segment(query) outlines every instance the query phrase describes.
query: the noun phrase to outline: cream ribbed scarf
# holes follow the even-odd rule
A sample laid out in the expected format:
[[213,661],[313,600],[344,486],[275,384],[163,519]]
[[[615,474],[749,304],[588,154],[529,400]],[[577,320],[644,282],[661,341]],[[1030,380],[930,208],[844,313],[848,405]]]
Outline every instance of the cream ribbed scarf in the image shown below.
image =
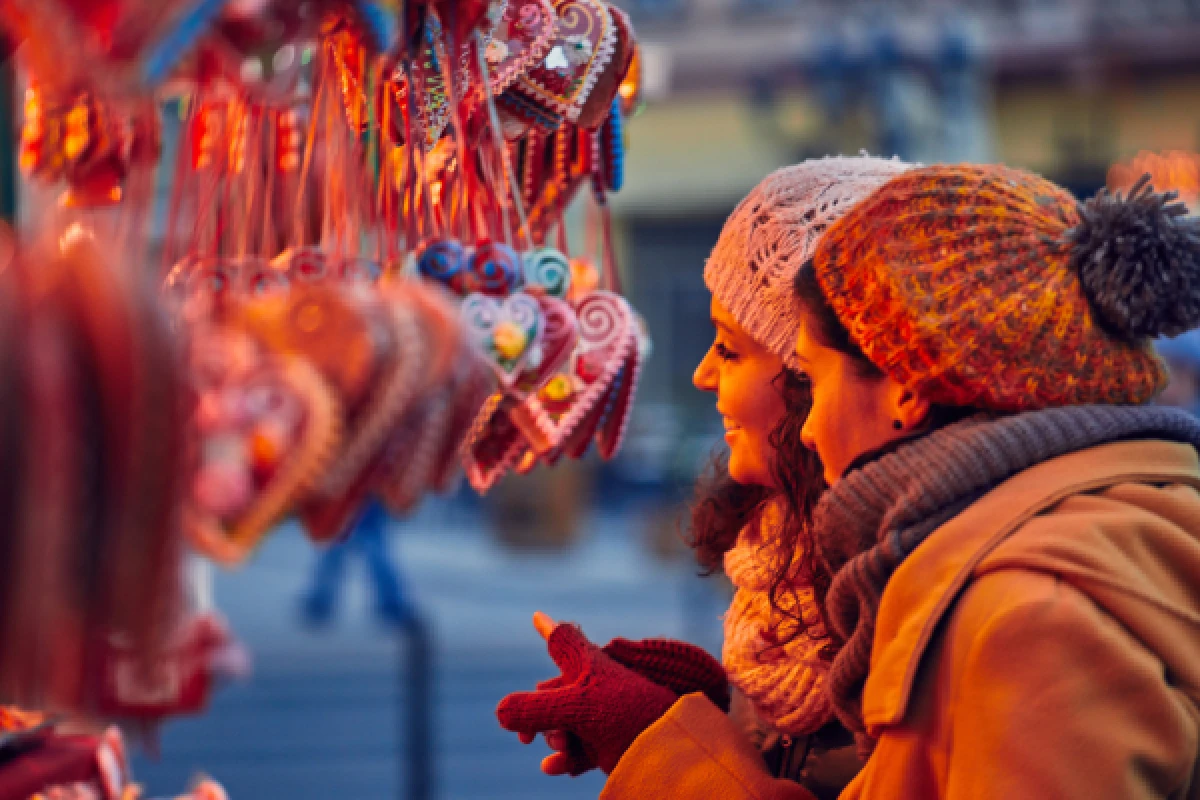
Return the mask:
[[[789,558],[793,574],[799,567],[800,553],[778,553],[778,535],[784,512],[774,504],[768,504],[761,515],[742,530],[734,547],[725,554],[724,569],[737,590],[725,618],[722,658],[731,683],[750,700],[759,714],[780,732],[799,736],[816,731],[833,717],[833,706],[824,688],[829,665],[817,654],[822,644],[806,632],[781,647],[773,643],[778,639],[785,639],[795,628],[796,623],[771,608],[769,596],[771,578],[784,558]],[[823,632],[811,587],[793,586],[794,592],[781,591],[777,603],[789,612],[797,611],[815,633]]]

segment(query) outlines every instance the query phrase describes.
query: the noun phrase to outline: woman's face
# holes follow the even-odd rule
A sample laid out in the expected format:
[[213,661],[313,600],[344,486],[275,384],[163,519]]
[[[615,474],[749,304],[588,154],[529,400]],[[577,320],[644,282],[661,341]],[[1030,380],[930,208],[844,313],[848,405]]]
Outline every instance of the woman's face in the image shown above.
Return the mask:
[[803,324],[797,339],[796,354],[803,375],[811,384],[812,408],[802,431],[802,440],[807,447],[816,452],[824,466],[826,483],[833,486],[855,460],[900,438],[909,436],[924,423],[929,411],[929,404],[890,378],[881,374],[865,375],[859,362],[841,351],[828,347],[811,335],[808,324]]
[[717,409],[723,418],[726,441],[730,449],[729,473],[737,483],[773,487],[771,466],[774,450],[769,442],[770,433],[785,414],[785,405],[779,390],[773,383],[783,368],[782,359],[753,340],[714,297],[711,306],[711,315],[716,331],[714,342],[695,371],[693,381],[697,389],[715,393]]

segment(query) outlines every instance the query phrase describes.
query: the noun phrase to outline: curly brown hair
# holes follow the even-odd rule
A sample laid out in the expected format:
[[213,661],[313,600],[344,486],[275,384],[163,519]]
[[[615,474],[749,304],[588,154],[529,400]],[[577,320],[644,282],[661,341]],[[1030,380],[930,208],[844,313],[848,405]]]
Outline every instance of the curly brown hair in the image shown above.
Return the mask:
[[[802,580],[812,587],[818,600],[825,598],[831,578],[816,557],[817,548],[812,538],[811,515],[826,486],[821,465],[815,453],[802,444],[801,433],[811,407],[812,399],[808,382],[785,366],[772,382],[784,401],[785,413],[768,438],[774,452],[770,465],[774,487],[743,485],[731,478],[725,455],[715,456],[697,483],[683,540],[693,549],[702,574],[711,575],[722,569],[724,556],[734,545],[741,530],[759,517],[769,501],[779,498],[783,512],[778,541],[782,553],[801,552],[800,573]],[[775,568],[769,594],[770,606],[788,623],[777,626],[778,646],[783,645],[808,631],[810,625],[796,612],[786,610],[779,601],[782,592],[795,590],[787,579],[791,565],[785,557]],[[828,644],[821,650],[824,657],[832,659],[833,647],[826,634],[821,634]],[[825,632],[830,630],[820,601],[818,606]],[[799,603],[791,603],[788,608],[799,609]]]

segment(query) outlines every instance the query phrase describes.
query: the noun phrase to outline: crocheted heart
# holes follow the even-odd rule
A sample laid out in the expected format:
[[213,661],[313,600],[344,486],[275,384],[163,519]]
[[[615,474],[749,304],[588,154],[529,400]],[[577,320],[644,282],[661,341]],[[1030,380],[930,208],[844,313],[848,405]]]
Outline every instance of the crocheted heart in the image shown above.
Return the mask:
[[556,16],[553,4],[548,0],[509,0],[502,16],[485,51],[485,55],[490,72],[490,87],[493,94],[501,94],[536,62],[545,58],[551,46],[555,31]]
[[482,294],[470,294],[464,300],[459,314],[468,337],[489,359],[501,384],[506,388],[512,386],[516,378],[526,368],[529,355],[540,341],[544,328],[544,321],[541,309],[535,298],[520,291],[500,301]]
[[553,41],[545,58],[517,80],[512,91],[531,106],[560,116],[570,123],[576,122],[602,71],[612,60],[616,36],[615,26],[605,4],[599,0],[560,0],[554,4],[558,20]]

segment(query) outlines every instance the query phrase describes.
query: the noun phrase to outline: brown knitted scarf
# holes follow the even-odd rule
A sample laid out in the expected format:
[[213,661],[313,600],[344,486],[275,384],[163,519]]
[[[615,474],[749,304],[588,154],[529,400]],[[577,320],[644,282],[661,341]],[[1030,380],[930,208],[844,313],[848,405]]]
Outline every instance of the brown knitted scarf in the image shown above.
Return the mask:
[[859,739],[861,748],[868,752],[874,744],[866,737],[861,712],[861,694],[868,673],[878,611],[884,588],[898,565],[930,534],[1000,482],[1036,464],[1064,454],[1123,439],[1162,438],[1200,446],[1200,422],[1185,412],[1164,407],[1095,405],[1042,410],[1003,417],[975,416],[926,435],[846,475],[821,498],[814,516],[820,557],[834,576],[826,602],[833,633],[842,642],[827,682],[838,717]]

